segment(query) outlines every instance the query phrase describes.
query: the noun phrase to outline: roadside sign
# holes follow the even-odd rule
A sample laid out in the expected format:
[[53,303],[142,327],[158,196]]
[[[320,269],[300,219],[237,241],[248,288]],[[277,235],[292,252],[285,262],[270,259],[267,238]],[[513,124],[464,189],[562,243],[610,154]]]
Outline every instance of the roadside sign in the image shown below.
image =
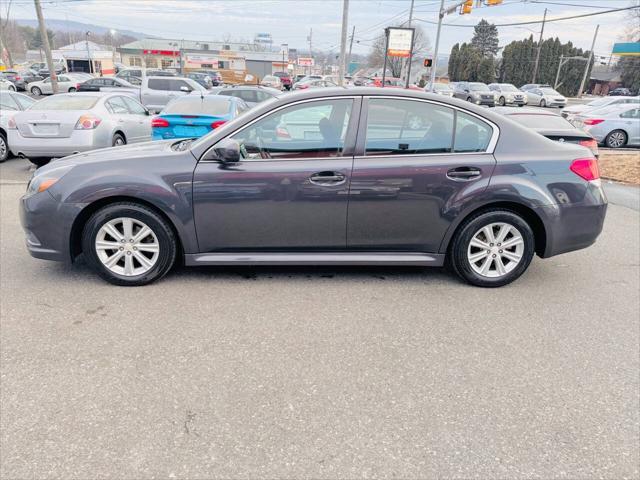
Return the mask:
[[310,67],[314,66],[314,58],[310,57],[298,57],[297,62],[298,66],[306,67]]
[[388,41],[387,52],[388,56],[397,57],[410,57],[413,42],[414,28],[402,28],[390,27],[388,30]]

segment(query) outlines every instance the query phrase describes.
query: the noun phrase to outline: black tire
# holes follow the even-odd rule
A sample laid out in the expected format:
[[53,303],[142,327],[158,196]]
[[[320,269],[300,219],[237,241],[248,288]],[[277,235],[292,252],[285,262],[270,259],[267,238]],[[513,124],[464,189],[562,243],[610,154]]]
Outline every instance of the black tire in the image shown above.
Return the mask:
[[468,97],[467,100],[469,102],[473,102],[472,97]]
[[[473,285],[483,287],[498,287],[506,285],[514,281],[524,273],[530,264],[535,252],[535,238],[532,230],[528,223],[519,215],[511,211],[502,209],[492,209],[480,212],[465,220],[458,229],[450,245],[449,254],[449,266],[460,278]],[[500,277],[490,277],[478,274],[472,267],[467,255],[470,243],[475,234],[484,227],[494,223],[506,223],[516,228],[521,234],[524,244],[521,260],[512,270]]]
[[[622,130],[614,130],[606,135],[604,142],[605,146],[609,148],[620,148],[627,144],[628,138],[627,134]],[[621,139],[622,143],[619,143]]]
[[541,99],[540,103],[540,107],[544,107],[542,108],[546,107],[546,101],[543,99]]
[[126,145],[126,141],[125,137],[121,134],[120,133],[116,133],[113,137],[112,142],[112,146],[119,146]]
[[[171,226],[159,215],[154,211],[145,206],[131,202],[118,202],[104,207],[93,214],[84,226],[82,237],[82,249],[87,262],[101,277],[110,283],[121,286],[139,286],[151,283],[163,277],[174,265],[177,253],[177,242]],[[118,274],[108,269],[99,258],[95,246],[95,239],[101,227],[107,222],[120,217],[128,217],[145,223],[153,232],[158,239],[159,247],[159,253],[155,265],[148,271],[142,274],[134,276],[127,276]]]
[[16,91],[16,88],[15,87],[10,85],[9,87],[8,85],[8,90],[14,92]]
[[69,93],[73,93],[77,91],[78,90],[74,87],[70,87],[68,91]]
[[35,96],[41,96],[42,94],[42,92],[40,88],[36,87],[32,87],[30,91]]
[[51,159],[50,157],[29,157],[29,161],[34,165],[39,168],[49,163]]
[[505,106],[506,105],[506,101],[504,96],[500,97],[499,101],[499,105],[501,106]]
[[7,141],[6,135],[2,132],[0,132],[0,163],[6,161],[9,155],[9,147]]

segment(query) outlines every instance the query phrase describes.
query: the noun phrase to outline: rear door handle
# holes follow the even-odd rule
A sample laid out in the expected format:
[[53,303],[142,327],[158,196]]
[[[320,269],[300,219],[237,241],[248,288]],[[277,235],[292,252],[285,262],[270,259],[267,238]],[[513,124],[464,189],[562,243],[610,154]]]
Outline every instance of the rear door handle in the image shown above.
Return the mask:
[[473,180],[481,175],[481,170],[477,168],[473,167],[457,167],[459,168],[450,169],[447,173],[447,177],[454,180]]
[[346,176],[340,172],[324,171],[313,174],[309,178],[310,182],[314,184],[321,185],[334,185],[342,183],[346,180]]

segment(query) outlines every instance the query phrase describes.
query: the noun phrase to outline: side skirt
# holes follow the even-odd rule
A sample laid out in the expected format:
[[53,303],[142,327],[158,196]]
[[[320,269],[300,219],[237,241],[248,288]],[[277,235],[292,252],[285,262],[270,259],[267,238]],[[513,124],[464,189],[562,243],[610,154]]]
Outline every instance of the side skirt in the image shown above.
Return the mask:
[[407,265],[440,267],[444,265],[445,254],[385,252],[348,253],[338,252],[316,253],[263,253],[242,252],[238,253],[211,253],[185,254],[185,265],[189,266],[226,265],[381,265],[398,266]]

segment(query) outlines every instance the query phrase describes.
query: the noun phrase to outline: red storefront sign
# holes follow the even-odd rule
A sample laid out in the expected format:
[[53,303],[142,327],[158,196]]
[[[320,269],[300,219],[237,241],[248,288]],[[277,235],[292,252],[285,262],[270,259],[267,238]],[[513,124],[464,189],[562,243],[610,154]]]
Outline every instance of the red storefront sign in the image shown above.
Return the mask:
[[172,56],[179,56],[179,51],[158,50],[143,50],[143,54],[146,55],[153,55]]

